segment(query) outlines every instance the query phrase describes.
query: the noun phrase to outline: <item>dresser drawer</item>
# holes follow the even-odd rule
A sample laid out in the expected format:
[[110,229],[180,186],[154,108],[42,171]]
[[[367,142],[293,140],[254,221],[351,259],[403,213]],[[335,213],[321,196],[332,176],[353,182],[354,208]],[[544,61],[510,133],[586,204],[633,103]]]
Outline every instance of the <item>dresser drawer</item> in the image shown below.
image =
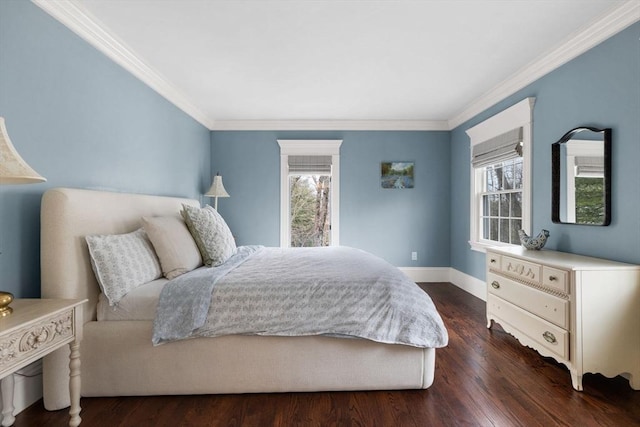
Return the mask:
[[496,253],[487,252],[486,259],[486,263],[487,269],[498,270],[498,272],[501,268],[501,255],[495,254]]
[[506,277],[489,272],[487,275],[488,288],[488,292],[496,295],[538,316],[563,328],[569,328],[569,301],[563,299],[514,281]]
[[501,256],[501,271],[502,271],[510,275],[536,283],[541,283],[542,266],[541,265],[518,259],[506,256]]
[[[489,318],[495,316],[496,320],[504,322],[503,326],[506,330],[514,327],[515,331],[507,330],[519,339],[524,339],[518,334],[523,334],[537,344],[536,350],[540,352],[545,353],[541,348],[545,349],[564,360],[569,360],[569,332],[554,325],[518,307],[489,293],[487,300],[487,309]],[[524,345],[530,345],[525,342]]]
[[543,285],[552,289],[560,291],[566,294],[570,293],[569,292],[569,284],[568,273],[567,271],[545,266],[543,266],[543,271],[542,275]]

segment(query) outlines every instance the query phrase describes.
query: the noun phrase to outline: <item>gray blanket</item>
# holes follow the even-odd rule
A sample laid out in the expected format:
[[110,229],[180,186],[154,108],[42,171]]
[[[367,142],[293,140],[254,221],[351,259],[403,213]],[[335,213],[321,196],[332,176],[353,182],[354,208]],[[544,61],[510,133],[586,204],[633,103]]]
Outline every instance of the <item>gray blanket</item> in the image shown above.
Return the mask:
[[153,343],[200,336],[210,337],[233,334],[290,336],[323,335],[369,339],[377,342],[422,347],[442,347],[447,344],[448,336],[442,320],[428,295],[394,266],[367,252],[345,247],[309,248],[275,248],[241,247],[235,256],[220,267],[192,272],[170,281],[162,291],[154,324]]

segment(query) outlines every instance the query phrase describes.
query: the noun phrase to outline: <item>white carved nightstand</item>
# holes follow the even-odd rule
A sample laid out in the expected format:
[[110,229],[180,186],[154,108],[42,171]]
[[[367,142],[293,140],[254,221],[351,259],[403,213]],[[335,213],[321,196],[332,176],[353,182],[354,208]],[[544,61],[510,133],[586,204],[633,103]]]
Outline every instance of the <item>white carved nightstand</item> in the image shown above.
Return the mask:
[[80,359],[79,344],[82,338],[82,304],[88,300],[54,299],[16,299],[11,305],[14,311],[11,315],[0,318],[0,372],[3,409],[2,414],[2,426],[11,426],[15,419],[13,413],[13,373],[67,344],[70,344],[70,394],[71,398],[70,417],[70,426],[77,426],[81,423],[80,412]]

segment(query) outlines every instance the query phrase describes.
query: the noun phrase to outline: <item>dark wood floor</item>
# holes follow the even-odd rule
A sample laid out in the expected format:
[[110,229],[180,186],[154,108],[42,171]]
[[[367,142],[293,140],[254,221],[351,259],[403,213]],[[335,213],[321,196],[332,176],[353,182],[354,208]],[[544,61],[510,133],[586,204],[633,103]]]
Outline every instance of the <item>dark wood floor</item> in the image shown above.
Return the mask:
[[[303,393],[124,398],[82,398],[82,426],[136,426],[397,426],[640,426],[640,391],[633,391],[622,377],[612,379],[590,374],[584,377],[584,393],[573,390],[568,370],[563,366],[522,346],[498,326],[486,330],[485,303],[450,284],[429,284],[420,285],[431,295],[445,322],[450,336],[449,346],[437,352],[435,382],[428,390],[360,392]],[[67,411],[47,412],[39,401],[17,416],[15,426],[63,426],[68,424]]]

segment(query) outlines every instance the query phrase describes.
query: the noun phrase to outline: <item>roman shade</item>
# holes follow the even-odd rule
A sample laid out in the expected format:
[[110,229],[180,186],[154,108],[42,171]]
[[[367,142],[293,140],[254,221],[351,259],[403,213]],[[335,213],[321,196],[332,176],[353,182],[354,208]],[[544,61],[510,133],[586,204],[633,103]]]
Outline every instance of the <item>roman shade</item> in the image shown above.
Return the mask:
[[522,149],[523,131],[522,127],[518,127],[488,140],[472,146],[472,158],[471,163],[474,168],[478,168],[508,160],[518,157],[522,157]]
[[604,176],[604,157],[600,156],[599,157],[591,156],[579,156],[575,157],[575,161],[576,171],[575,176],[593,176],[591,177],[600,176]]
[[323,156],[312,156],[290,155],[288,156],[289,174],[331,174],[332,156],[325,155]]

